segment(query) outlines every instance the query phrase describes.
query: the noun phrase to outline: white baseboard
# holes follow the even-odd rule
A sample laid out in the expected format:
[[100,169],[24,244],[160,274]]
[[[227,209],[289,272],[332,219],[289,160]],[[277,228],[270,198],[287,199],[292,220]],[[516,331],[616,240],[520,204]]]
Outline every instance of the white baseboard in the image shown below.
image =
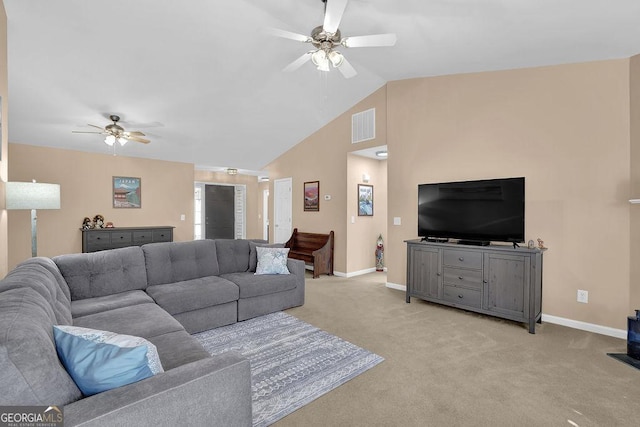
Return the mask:
[[[349,278],[363,275],[371,273],[375,273],[377,271],[375,267],[370,268],[357,271],[347,273],[334,271],[334,276]],[[384,269],[385,273],[387,271],[386,266]]]
[[390,282],[386,282],[386,287],[391,289],[398,290],[405,292],[406,292],[406,286]]
[[[542,321],[572,328],[600,334],[627,340],[627,331],[625,330],[613,328],[565,318],[549,315],[542,313]],[[406,292],[406,286],[390,282],[386,282],[386,287],[392,289]]]
[[613,328],[595,324],[574,320],[550,315],[542,313],[542,321],[581,330],[600,334],[617,338],[626,339],[627,337],[627,331],[625,330]]

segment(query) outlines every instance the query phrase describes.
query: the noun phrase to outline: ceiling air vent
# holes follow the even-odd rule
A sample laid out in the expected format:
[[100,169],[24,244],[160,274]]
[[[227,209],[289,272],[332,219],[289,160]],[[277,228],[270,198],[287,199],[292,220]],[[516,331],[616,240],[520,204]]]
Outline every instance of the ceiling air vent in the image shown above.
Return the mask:
[[375,108],[371,108],[371,109],[358,113],[352,115],[352,144],[375,139]]

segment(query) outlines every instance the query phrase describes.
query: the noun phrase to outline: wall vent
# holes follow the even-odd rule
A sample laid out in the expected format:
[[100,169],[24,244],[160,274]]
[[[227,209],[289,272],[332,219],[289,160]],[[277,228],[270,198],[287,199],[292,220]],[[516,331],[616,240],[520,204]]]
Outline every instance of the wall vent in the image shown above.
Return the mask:
[[371,109],[358,113],[352,115],[352,144],[375,139],[375,108],[371,108]]

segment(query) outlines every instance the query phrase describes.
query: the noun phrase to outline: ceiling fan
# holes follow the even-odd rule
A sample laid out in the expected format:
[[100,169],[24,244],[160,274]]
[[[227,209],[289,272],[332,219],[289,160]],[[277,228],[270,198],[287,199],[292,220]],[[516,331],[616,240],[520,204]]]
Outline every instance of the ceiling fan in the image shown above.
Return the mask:
[[270,33],[276,36],[312,44],[315,49],[307,52],[285,67],[283,71],[288,72],[294,71],[310,60],[316,65],[317,69],[323,71],[330,71],[330,65],[339,70],[345,78],[350,78],[358,74],[341,52],[335,48],[342,47],[348,48],[359,47],[371,47],[394,46],[397,38],[395,33],[348,37],[343,38],[338,28],[348,0],[321,0],[324,4],[324,25],[314,28],[309,36],[278,29],[269,29]]
[[151,141],[142,137],[146,135],[139,131],[126,131],[123,127],[117,124],[121,117],[114,115],[110,115],[109,118],[113,123],[106,126],[104,128],[96,125],[89,124],[87,125],[102,130],[100,131],[72,131],[72,133],[90,133],[106,135],[104,142],[109,146],[113,146],[116,141],[122,146],[126,144],[129,140],[146,144],[147,144]]

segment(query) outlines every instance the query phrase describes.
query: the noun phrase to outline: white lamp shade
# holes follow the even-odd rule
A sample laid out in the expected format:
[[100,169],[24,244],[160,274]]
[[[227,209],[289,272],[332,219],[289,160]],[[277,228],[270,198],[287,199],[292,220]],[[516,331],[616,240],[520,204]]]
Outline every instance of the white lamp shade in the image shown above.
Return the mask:
[[6,191],[6,210],[35,209],[60,209],[60,184],[55,184],[28,182],[7,182],[5,187]]

